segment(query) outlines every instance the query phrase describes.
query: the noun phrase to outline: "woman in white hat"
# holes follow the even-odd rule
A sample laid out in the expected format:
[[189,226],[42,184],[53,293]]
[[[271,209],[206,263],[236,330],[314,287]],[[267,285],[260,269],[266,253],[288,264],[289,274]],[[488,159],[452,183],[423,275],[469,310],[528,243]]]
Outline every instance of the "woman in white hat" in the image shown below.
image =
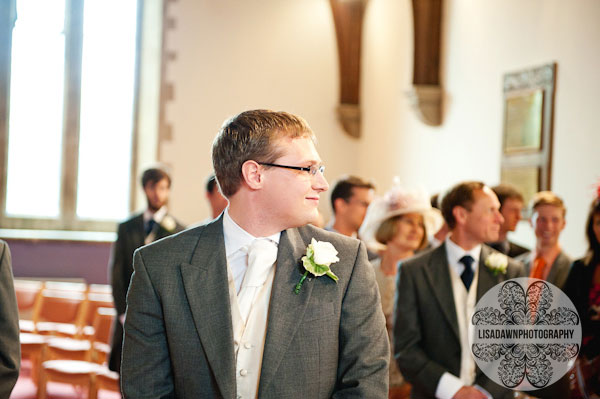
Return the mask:
[[[371,261],[375,271],[381,297],[382,307],[385,316],[390,342],[392,342],[393,305],[399,262],[413,256],[416,252],[425,248],[428,243],[428,234],[436,233],[443,223],[443,218],[438,210],[431,207],[429,196],[423,191],[414,190],[410,191],[403,188],[396,182],[393,188],[386,193],[383,198],[377,198],[370,204],[363,224],[358,235],[364,240],[371,249],[378,252],[379,257]],[[393,397],[393,391],[403,384],[403,379],[393,358],[390,364],[390,397]]]

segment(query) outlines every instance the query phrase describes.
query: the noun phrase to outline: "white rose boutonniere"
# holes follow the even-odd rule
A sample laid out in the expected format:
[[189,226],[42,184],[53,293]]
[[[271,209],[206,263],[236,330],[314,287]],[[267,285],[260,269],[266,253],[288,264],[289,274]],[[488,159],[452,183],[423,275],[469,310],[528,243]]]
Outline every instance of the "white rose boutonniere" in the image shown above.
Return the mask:
[[176,227],[176,223],[174,219],[170,216],[165,216],[160,223],[160,225],[166,230],[170,232],[172,232]]
[[318,241],[313,238],[308,246],[306,251],[306,255],[302,257],[302,260],[305,272],[295,287],[294,292],[298,294],[303,283],[309,272],[316,277],[326,275],[336,282],[338,281],[338,277],[330,270],[330,265],[339,261],[337,256],[338,252],[330,242]]
[[485,265],[492,271],[495,277],[499,273],[506,274],[508,263],[508,257],[502,253],[494,252],[488,256],[485,260]]

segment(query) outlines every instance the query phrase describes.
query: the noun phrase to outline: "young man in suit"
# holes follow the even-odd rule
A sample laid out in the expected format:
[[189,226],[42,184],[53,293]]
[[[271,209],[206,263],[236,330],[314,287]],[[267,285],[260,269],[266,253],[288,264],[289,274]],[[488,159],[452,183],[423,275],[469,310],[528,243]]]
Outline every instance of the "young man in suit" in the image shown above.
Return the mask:
[[482,243],[496,241],[503,218],[499,211],[499,201],[492,190],[480,182],[464,182],[455,186],[444,196],[441,207],[442,213],[451,232],[442,245],[430,251],[421,254],[401,264],[396,301],[396,315],[394,327],[394,342],[395,356],[401,372],[412,385],[411,398],[426,398],[459,399],[464,398],[485,399],[490,394],[495,398],[511,397],[512,392],[499,386],[490,380],[477,368],[470,350],[468,339],[468,325],[477,301],[491,288],[502,281],[524,275],[522,265],[508,258],[506,272],[495,275],[485,264],[486,259],[495,251]]
[[120,370],[124,318],[126,307],[126,295],[133,269],[133,253],[137,248],[185,229],[168,212],[167,206],[170,192],[171,180],[170,176],[163,168],[155,167],[144,170],[141,180],[142,185],[147,201],[147,209],[142,213],[135,215],[119,225],[117,239],[113,246],[109,267],[111,278],[112,291],[118,316],[113,328],[113,337],[111,343],[111,352],[109,356],[109,369],[116,371]]
[[[374,273],[367,260],[365,246],[359,241],[307,225],[317,219],[320,194],[328,189],[313,132],[302,118],[283,112],[257,110],[240,113],[225,123],[213,143],[213,166],[222,192],[230,204],[219,218],[208,224],[191,229],[136,251],[132,281],[129,292],[121,375],[124,397],[257,398],[331,398],[348,397],[387,398],[389,346]],[[327,275],[315,276],[311,274],[297,287],[305,272],[302,259],[313,239],[318,240],[315,262],[333,262],[330,269],[338,278],[337,282]],[[327,247],[329,261],[317,259]],[[330,244],[337,250],[338,261],[334,260]]]
[[10,251],[8,246],[5,241],[0,240],[0,398],[8,398],[19,376],[20,361],[19,316],[14,287]]
[[535,250],[522,255],[517,259],[525,263],[525,270],[529,277],[543,279],[562,289],[568,276],[573,259],[563,252],[558,238],[566,225],[566,208],[561,198],[549,191],[542,191],[535,195],[531,203],[532,211],[531,222],[536,238],[536,246]]
[[368,208],[374,197],[374,184],[355,176],[345,176],[337,181],[333,188],[331,196],[331,203],[333,214],[333,219],[331,224],[324,229],[336,232],[351,237],[358,238],[358,231],[364,220]]
[[516,230],[518,223],[521,219],[521,214],[524,204],[524,200],[522,194],[513,186],[506,184],[501,184],[492,188],[500,203],[500,211],[504,220],[500,228],[498,241],[487,244],[492,248],[510,257],[514,258],[529,251],[528,249],[508,240],[507,236],[508,232],[512,232]]

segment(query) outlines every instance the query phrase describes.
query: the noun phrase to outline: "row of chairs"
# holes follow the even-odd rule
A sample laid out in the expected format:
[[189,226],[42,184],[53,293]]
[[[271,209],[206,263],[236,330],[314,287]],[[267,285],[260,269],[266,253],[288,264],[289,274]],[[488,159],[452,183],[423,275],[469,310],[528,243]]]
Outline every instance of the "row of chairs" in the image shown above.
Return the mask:
[[21,342],[22,356],[31,360],[32,366],[31,374],[33,382],[38,384],[38,399],[46,398],[46,386],[49,381],[68,383],[86,389],[90,398],[96,398],[98,389],[106,389],[119,392],[118,375],[108,370],[106,364],[112,325],[116,314],[111,293],[110,286],[69,282],[18,280],[14,281],[20,316]]

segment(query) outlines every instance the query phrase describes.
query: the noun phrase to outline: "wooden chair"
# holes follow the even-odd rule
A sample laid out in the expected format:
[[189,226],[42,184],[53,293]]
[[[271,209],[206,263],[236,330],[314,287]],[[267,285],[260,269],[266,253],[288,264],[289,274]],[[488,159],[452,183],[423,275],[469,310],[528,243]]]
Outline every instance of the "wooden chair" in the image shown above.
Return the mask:
[[65,324],[57,325],[56,330],[56,335],[79,339],[86,338],[91,338],[94,334],[93,322],[96,316],[96,310],[101,307],[106,308],[113,308],[114,304],[112,295],[99,293],[91,293],[91,292],[86,295],[85,306],[80,317],[78,319],[75,324]]
[[20,335],[21,357],[24,358],[30,359],[31,363],[31,377],[33,382],[37,384],[38,380],[39,372],[42,360],[45,354],[45,352],[47,337],[37,334],[25,333],[21,332]]
[[38,313],[34,315],[35,328],[34,332],[44,335],[50,335],[55,334],[62,324],[77,325],[85,314],[86,298],[84,293],[76,291],[58,291],[47,289],[43,289],[41,295],[41,304]]
[[55,360],[59,359],[91,361],[102,364],[105,360],[107,355],[110,350],[109,343],[111,327],[117,311],[113,308],[100,307],[96,309],[93,325],[94,334],[88,339],[79,339],[52,337],[47,340],[47,350],[44,360]]
[[112,322],[116,314],[115,308],[97,308],[96,315],[93,325],[95,330],[92,342],[85,340],[77,340],[65,338],[49,338],[45,358],[50,359],[43,362],[40,369],[37,399],[46,398],[47,383],[51,381],[66,383],[81,387],[88,391],[88,398],[95,399],[97,394],[96,381],[96,375],[101,373],[101,385],[107,389],[115,386],[110,384],[113,377],[105,366],[106,354],[109,349],[108,344]]
[[47,396],[47,383],[50,381],[65,383],[80,387],[88,392],[88,399],[96,399],[95,393],[97,393],[95,386],[95,375],[103,369],[103,366],[90,362],[70,360],[51,360],[43,363],[40,372],[37,395],[37,399],[45,399]]
[[39,311],[42,290],[44,286],[44,283],[40,281],[30,280],[15,279],[14,284],[19,314],[20,328],[22,332],[31,332],[35,331],[34,318],[34,314]]
[[121,393],[120,386],[120,378],[118,373],[107,369],[108,368],[104,368],[97,372],[95,378],[95,384],[92,388],[95,392],[90,393],[90,397],[97,397],[100,390],[108,390],[106,391]]

